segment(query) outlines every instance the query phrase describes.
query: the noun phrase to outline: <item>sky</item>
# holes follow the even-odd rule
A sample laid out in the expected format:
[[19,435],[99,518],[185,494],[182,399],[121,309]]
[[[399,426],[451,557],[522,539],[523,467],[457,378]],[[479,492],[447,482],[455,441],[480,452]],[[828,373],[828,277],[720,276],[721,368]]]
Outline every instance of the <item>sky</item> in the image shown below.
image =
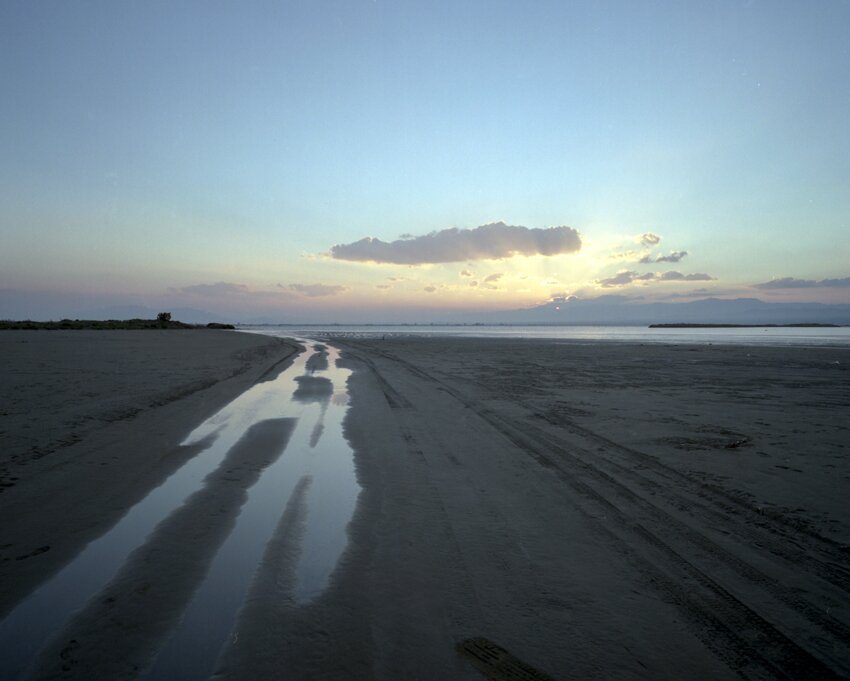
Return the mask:
[[118,306],[197,309],[239,320],[298,321],[431,321],[445,314],[530,307],[564,295],[590,298],[613,293],[647,301],[750,297],[771,301],[850,302],[850,7],[848,0],[657,2],[350,1],[226,2],[4,1],[0,12],[0,317],[61,318]]

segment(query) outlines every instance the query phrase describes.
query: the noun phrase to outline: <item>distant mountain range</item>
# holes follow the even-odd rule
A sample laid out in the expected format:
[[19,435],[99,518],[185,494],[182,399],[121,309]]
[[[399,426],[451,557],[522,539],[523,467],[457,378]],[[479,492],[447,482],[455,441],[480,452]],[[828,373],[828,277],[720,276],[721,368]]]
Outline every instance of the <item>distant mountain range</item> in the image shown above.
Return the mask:
[[503,324],[560,324],[645,325],[657,323],[754,324],[782,324],[809,323],[850,325],[850,304],[790,303],[770,303],[754,298],[723,299],[711,298],[679,303],[663,302],[642,302],[619,295],[606,295],[591,299],[563,298],[533,308],[476,315],[467,321]]

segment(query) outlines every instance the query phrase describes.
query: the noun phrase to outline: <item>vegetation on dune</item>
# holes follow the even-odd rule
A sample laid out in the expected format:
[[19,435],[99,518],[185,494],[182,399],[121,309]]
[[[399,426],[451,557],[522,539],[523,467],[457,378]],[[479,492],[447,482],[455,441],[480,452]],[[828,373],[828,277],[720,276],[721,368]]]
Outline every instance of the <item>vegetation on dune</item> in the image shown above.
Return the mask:
[[234,329],[234,325],[228,324],[212,323],[205,325],[188,324],[171,319],[171,313],[163,312],[158,314],[157,319],[153,320],[135,318],[127,320],[95,320],[63,319],[59,321],[39,321],[25,320],[21,321],[9,320],[0,320],[0,330],[127,330],[150,329],[199,329],[203,328]]

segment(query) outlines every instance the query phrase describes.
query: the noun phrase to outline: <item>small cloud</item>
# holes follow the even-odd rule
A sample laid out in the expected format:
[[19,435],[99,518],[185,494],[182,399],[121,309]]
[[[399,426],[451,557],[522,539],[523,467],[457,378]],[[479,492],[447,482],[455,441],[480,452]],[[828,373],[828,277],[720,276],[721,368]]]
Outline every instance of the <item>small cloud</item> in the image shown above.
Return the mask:
[[175,292],[185,293],[207,297],[218,297],[230,295],[248,293],[249,290],[247,286],[239,284],[224,282],[219,282],[212,284],[200,284],[187,286],[180,288],[169,288],[168,291]]
[[520,255],[524,256],[539,255],[549,256],[580,251],[582,241],[577,231],[570,227],[532,228],[508,225],[500,222],[463,230],[454,228],[437,231],[421,236],[389,242],[370,237],[348,244],[337,244],[330,249],[331,258],[352,261],[413,265],[482,260],[502,259]]
[[658,257],[655,261],[657,263],[661,263],[665,262],[674,263],[678,262],[689,254],[687,251],[677,251],[679,252],[674,252],[666,256],[662,256]]
[[436,291],[438,287],[431,285],[427,285],[429,286],[425,286],[423,290],[428,293],[432,293]]
[[596,281],[604,288],[624,286],[631,284],[639,274],[633,271],[622,271],[611,277]]
[[387,277],[387,280],[393,282],[398,282],[405,281],[405,277]]
[[474,280],[469,282],[469,286],[472,287],[477,287],[478,285],[478,281]]
[[605,288],[627,286],[635,282],[660,281],[666,282],[673,281],[711,281],[716,279],[705,273],[684,274],[676,271],[672,271],[661,273],[646,273],[642,274],[632,271],[621,271],[612,277],[596,281],[599,285]]
[[642,253],[634,250],[629,250],[627,251],[622,251],[613,253],[608,255],[608,259],[616,261],[619,260],[633,260],[637,258]]
[[488,289],[493,290],[497,290],[498,286],[495,284],[504,276],[503,273],[494,273],[484,278],[481,282],[481,286]]
[[392,288],[390,285],[386,284],[379,284],[375,286],[377,287],[376,288],[384,290]]
[[736,295],[740,293],[738,289],[706,288],[694,289],[688,292],[677,292],[664,295],[662,299],[670,300],[679,299],[684,299],[703,298],[707,296],[716,297],[720,295]]
[[336,295],[347,290],[348,287],[340,285],[310,284],[290,284],[288,288],[293,291],[309,297],[322,297]]
[[766,289],[789,289],[812,288],[828,287],[843,288],[850,287],[850,277],[833,279],[813,280],[807,280],[790,277],[785,277],[754,285],[755,288]]
[[650,255],[646,255],[639,260],[638,262],[642,264],[661,263],[676,263],[680,261],[689,254],[687,251],[678,251],[665,256],[658,256],[654,258]]
[[399,239],[403,240],[407,240],[415,238],[413,234],[408,233],[404,233],[399,236]]
[[460,272],[460,276],[463,277],[473,277],[474,273],[469,270],[465,269]]
[[557,286],[561,284],[562,283],[558,280],[554,278],[544,280],[541,284],[541,285],[548,286]]
[[653,233],[644,233],[638,237],[638,241],[645,246],[652,246],[657,244],[661,241],[661,237]]
[[669,271],[659,275],[661,276],[656,275],[655,278],[662,281],[710,281],[715,279],[707,274],[703,273],[683,274],[676,271]]

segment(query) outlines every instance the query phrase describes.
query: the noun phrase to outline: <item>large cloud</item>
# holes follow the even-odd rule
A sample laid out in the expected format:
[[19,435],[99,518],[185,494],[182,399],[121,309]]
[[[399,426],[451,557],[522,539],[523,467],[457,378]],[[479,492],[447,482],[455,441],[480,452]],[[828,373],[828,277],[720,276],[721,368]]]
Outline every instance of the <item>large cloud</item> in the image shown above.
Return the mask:
[[832,287],[843,288],[850,287],[850,277],[834,279],[810,280],[797,279],[792,277],[785,277],[754,285],[756,288],[765,289],[786,289],[803,288]]
[[465,230],[454,228],[433,232],[427,235],[387,242],[370,236],[350,244],[339,244],[332,247],[330,253],[333,258],[342,260],[412,265],[509,258],[518,255],[553,255],[576,252],[581,249],[581,240],[577,231],[571,227],[563,226],[542,229],[508,225],[500,222]]
[[612,277],[596,281],[601,286],[606,288],[627,286],[638,281],[711,281],[716,278],[704,273],[685,274],[675,271],[670,271],[662,273],[648,273],[640,274],[634,271],[621,271]]

